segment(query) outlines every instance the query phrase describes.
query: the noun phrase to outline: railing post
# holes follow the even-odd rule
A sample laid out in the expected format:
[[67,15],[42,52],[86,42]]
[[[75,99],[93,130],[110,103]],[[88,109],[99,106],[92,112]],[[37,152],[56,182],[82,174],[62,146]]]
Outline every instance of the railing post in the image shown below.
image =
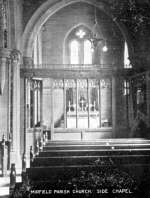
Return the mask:
[[10,186],[9,190],[10,196],[10,198],[13,193],[15,187],[16,181],[16,170],[14,162],[12,165],[11,163],[11,167],[10,178]]
[[6,144],[5,137],[3,134],[2,141],[2,175],[3,177],[7,175],[7,153]]

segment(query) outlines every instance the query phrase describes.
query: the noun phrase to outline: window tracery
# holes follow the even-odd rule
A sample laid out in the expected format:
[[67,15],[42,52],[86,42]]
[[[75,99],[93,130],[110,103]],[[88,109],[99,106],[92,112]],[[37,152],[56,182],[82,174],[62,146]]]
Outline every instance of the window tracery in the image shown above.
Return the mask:
[[92,64],[93,55],[91,43],[88,39],[89,35],[90,35],[90,31],[89,30],[85,28],[86,29],[80,27],[75,30],[71,34],[69,37],[69,41],[68,42],[70,46],[69,50],[70,64]]

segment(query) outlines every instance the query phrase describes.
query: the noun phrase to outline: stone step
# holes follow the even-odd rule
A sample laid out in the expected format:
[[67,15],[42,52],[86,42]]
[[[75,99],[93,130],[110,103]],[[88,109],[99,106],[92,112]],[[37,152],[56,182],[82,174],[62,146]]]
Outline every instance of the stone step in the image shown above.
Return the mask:
[[150,164],[150,155],[113,155],[109,156],[67,156],[43,157],[36,157],[32,163],[32,167],[36,167],[45,166],[45,167],[50,166],[56,166],[75,165],[92,165],[93,163],[97,163],[104,164],[104,163],[108,165],[114,164],[118,165],[123,164],[134,164],[132,165],[139,164],[146,164],[144,163]]

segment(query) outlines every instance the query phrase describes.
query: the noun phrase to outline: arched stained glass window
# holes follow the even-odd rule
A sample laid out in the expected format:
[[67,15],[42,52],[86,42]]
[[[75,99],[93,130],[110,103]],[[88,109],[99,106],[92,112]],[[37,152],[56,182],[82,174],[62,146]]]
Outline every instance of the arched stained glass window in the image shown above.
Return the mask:
[[39,32],[35,38],[34,40],[33,49],[33,55],[32,53],[34,65],[35,68],[40,67],[40,66],[42,63],[42,43],[41,36],[41,32]]
[[127,42],[125,42],[124,45],[124,68],[132,68],[132,66],[129,59],[129,54]]
[[73,64],[79,64],[79,45],[78,41],[74,40],[72,42],[71,40],[70,47],[70,63]]
[[91,43],[89,40],[85,40],[84,43],[84,64],[92,64],[92,56]]

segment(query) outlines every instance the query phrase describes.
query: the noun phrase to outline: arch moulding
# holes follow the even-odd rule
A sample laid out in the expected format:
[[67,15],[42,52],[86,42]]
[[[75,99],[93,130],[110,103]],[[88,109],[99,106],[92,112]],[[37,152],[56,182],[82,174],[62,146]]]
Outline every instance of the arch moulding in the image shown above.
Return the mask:
[[31,57],[33,44],[34,39],[37,34],[42,26],[48,19],[50,17],[55,13],[65,7],[72,4],[80,2],[86,3],[97,7],[100,10],[109,16],[119,28],[124,38],[127,42],[129,49],[129,53],[132,58],[134,52],[132,43],[130,37],[130,36],[125,26],[119,21],[115,19],[115,18],[108,7],[108,5],[106,9],[105,3],[99,2],[95,0],[64,0],[58,1],[56,0],[52,5],[52,1],[48,0],[48,1],[44,3],[37,9],[28,22],[26,26],[23,34],[22,37],[23,44],[22,51],[24,57]]

